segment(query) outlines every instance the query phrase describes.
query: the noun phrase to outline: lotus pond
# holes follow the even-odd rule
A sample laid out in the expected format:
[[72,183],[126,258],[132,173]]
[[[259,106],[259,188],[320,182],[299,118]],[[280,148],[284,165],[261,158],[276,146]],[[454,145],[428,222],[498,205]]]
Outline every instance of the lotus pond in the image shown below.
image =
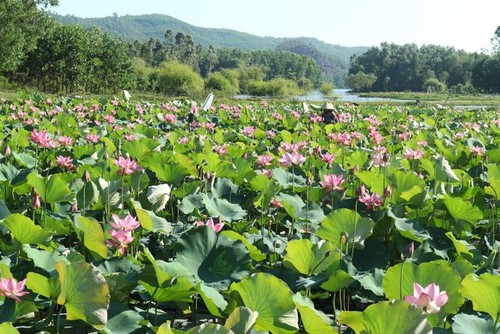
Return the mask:
[[283,102],[228,105],[219,102],[203,109],[191,101],[132,102],[120,99],[94,101],[68,98],[56,101],[39,97],[0,101],[0,333],[394,333],[500,333],[499,211],[500,197],[500,111],[473,112],[439,108],[337,105],[340,122],[326,125],[318,115],[303,112],[302,106]]

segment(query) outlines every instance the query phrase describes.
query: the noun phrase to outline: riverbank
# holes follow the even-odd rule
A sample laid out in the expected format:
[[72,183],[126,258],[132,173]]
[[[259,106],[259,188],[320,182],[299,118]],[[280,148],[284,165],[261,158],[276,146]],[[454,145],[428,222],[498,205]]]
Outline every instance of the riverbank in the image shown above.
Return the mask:
[[496,107],[500,107],[500,95],[486,94],[464,95],[444,93],[432,93],[410,92],[370,92],[368,93],[360,93],[359,96],[366,98],[382,98],[400,100],[407,100],[412,101],[415,103],[436,104],[440,104],[448,106],[473,106]]

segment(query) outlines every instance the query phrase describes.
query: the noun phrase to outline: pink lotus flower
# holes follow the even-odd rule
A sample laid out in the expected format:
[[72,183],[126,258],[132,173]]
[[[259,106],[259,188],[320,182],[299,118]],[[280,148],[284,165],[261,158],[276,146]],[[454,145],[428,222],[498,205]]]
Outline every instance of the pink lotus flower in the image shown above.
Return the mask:
[[325,174],[324,176],[323,174],[324,181],[319,182],[321,186],[326,190],[324,191],[330,192],[334,190],[344,190],[341,186],[344,181],[342,175],[329,174]]
[[376,193],[371,194],[365,189],[364,185],[360,187],[358,200],[365,205],[367,210],[373,210],[374,207],[378,207],[383,205],[383,198],[379,195]]
[[58,166],[63,169],[68,169],[68,170],[74,167],[73,163],[73,159],[71,157],[63,156],[58,156],[56,159]]
[[418,160],[422,158],[424,154],[424,153],[421,148],[414,150],[410,148],[406,148],[406,149],[403,154],[406,159],[413,160]]
[[0,295],[9,298],[11,298],[18,302],[22,302],[20,298],[18,298],[28,294],[30,292],[23,291],[25,286],[26,278],[18,282],[13,278],[5,279],[7,278],[2,277],[0,283]]
[[73,143],[73,139],[70,137],[66,136],[62,136],[58,138],[58,141],[61,145],[66,146],[71,146]]
[[479,156],[483,156],[485,153],[485,148],[481,146],[473,146],[470,148],[470,152],[472,155]]
[[375,167],[384,167],[389,165],[389,156],[386,152],[385,154],[381,153],[376,153],[372,159],[372,162]]
[[128,246],[134,239],[130,231],[119,230],[111,229],[110,232],[111,239],[106,240],[106,244],[107,244],[118,250],[119,255],[124,255],[125,251]]
[[45,148],[48,147],[49,141],[50,143],[50,137],[49,139],[47,131],[43,131],[45,130],[39,132],[36,130],[32,130],[32,131],[30,135],[30,139],[36,144],[40,145],[40,146]]
[[242,134],[248,137],[252,137],[254,136],[255,128],[256,127],[250,126],[245,126],[243,130],[242,129]]
[[164,118],[167,123],[171,124],[175,124],[177,121],[177,116],[174,114],[165,114]]
[[141,170],[141,168],[134,160],[130,159],[130,157],[125,158],[122,156],[118,157],[120,158],[114,160],[115,166],[116,164],[119,168],[118,173],[120,175],[130,175],[134,173],[136,171]]
[[218,221],[220,222],[215,223],[213,218],[209,218],[206,222],[206,223],[201,222],[203,221],[198,220],[194,223],[198,226],[207,226],[217,233],[223,228],[224,224],[220,219],[216,218],[217,222]]
[[113,220],[110,224],[113,228],[117,230],[128,231],[132,231],[139,227],[141,225],[140,224],[134,217],[129,214],[124,218],[120,218],[117,214],[113,214],[112,216],[112,220]]
[[257,164],[262,167],[266,166],[270,166],[273,159],[271,155],[265,154],[267,155],[262,155],[257,157]]
[[336,156],[331,154],[327,152],[325,153],[320,155],[321,160],[326,163],[330,166],[334,161]]
[[304,162],[306,158],[301,154],[297,152],[292,152],[294,153],[286,153],[282,156],[284,157],[278,159],[282,167],[290,167],[293,165],[300,165]]
[[86,139],[88,142],[93,143],[98,143],[99,141],[99,137],[95,134],[89,133],[88,135],[87,133]]
[[424,288],[417,283],[413,283],[414,292],[413,296],[405,296],[404,300],[418,307],[423,307],[427,313],[432,314],[440,312],[440,308],[448,302],[448,295],[445,291],[441,291],[438,285],[431,283]]

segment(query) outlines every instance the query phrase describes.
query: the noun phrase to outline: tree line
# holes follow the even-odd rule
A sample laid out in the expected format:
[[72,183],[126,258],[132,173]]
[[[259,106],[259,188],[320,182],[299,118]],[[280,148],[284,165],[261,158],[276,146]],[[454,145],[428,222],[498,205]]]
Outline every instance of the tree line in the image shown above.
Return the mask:
[[432,92],[449,90],[458,93],[471,93],[475,92],[500,93],[500,26],[492,37],[493,50],[492,54],[478,53],[469,53],[449,47],[426,45],[419,47],[414,44],[399,45],[386,43],[382,43],[379,47],[373,47],[361,55],[351,57],[347,82],[350,88],[356,91],[417,91]]
[[27,87],[47,92],[60,93],[86,92],[91,93],[107,93],[125,89],[156,92],[172,96],[185,95],[200,95],[210,90],[223,95],[242,93],[256,95],[294,95],[322,85],[321,69],[312,58],[286,51],[249,51],[241,49],[216,49],[212,46],[205,48],[195,42],[190,35],[167,30],[163,40],[157,39],[128,43],[96,28],[86,29],[77,25],[65,25],[55,22],[44,9],[58,4],[57,0],[4,0],[0,5],[0,44],[0,79],[0,83]]

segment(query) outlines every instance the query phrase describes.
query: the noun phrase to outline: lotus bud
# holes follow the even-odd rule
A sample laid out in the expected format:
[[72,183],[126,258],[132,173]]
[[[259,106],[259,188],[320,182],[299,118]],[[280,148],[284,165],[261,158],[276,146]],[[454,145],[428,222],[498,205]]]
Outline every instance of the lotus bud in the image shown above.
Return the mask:
[[348,233],[344,231],[342,233],[341,231],[340,238],[340,243],[343,244],[347,243],[348,237]]
[[4,155],[6,156],[10,156],[12,154],[11,149],[9,145],[7,145],[4,150]]
[[353,175],[360,170],[359,166],[357,165],[354,166],[354,167],[349,170],[349,174],[352,175]]
[[415,246],[413,241],[410,243],[405,247],[403,255],[407,258],[411,258],[413,255],[415,250]]
[[387,185],[384,190],[383,193],[383,197],[389,197],[392,193],[392,189],[390,185]]
[[41,199],[39,195],[35,193],[33,197],[32,198],[32,208],[35,209],[35,210],[40,208],[41,206]]
[[91,177],[89,171],[87,171],[89,170],[85,171],[82,177],[82,180],[86,183],[90,181],[91,179]]

